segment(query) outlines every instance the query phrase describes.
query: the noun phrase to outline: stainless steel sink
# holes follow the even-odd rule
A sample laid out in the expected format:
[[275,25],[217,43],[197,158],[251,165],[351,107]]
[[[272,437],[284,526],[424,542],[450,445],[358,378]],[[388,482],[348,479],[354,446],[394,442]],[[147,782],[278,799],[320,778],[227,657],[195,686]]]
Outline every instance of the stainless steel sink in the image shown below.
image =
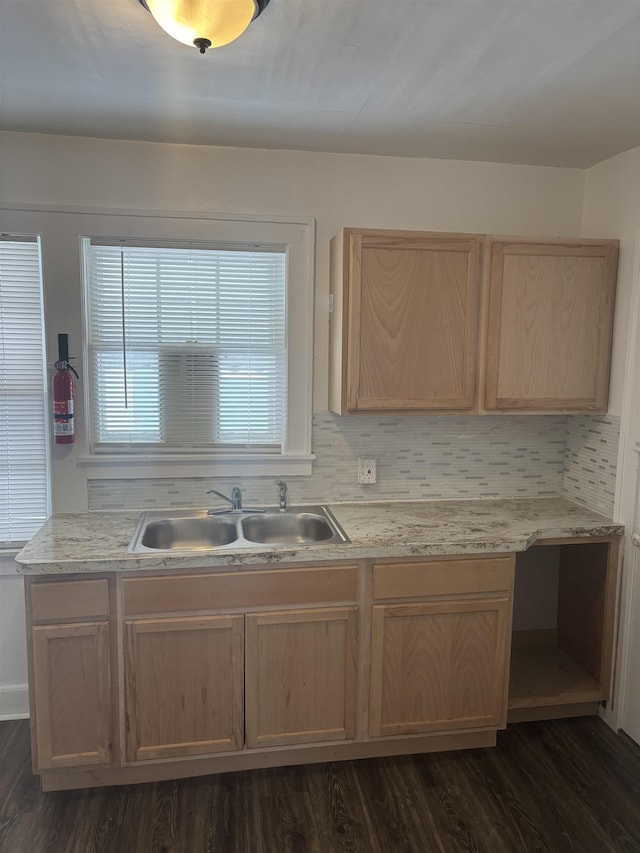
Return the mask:
[[312,544],[334,539],[336,534],[327,517],[313,512],[294,512],[288,511],[281,513],[267,513],[259,515],[252,515],[242,519],[241,524],[243,535],[249,542],[268,544]]
[[292,507],[285,512],[270,508],[261,513],[240,511],[211,515],[205,510],[154,511],[141,514],[128,549],[129,553],[148,553],[162,551],[217,551],[223,549],[230,551],[282,546],[320,545],[350,542],[326,506],[310,506],[306,507]]
[[145,527],[140,540],[143,547],[157,550],[196,549],[216,547],[227,545],[235,541],[237,537],[236,524],[232,518],[205,517],[174,519],[164,519],[157,521],[150,521]]

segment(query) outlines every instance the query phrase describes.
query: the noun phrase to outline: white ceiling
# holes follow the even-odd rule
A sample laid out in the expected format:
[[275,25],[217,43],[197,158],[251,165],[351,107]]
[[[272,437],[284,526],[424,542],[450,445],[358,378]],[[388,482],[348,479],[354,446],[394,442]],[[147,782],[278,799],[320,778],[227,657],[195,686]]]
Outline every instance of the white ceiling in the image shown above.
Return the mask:
[[309,0],[274,0],[237,42],[203,55],[167,37],[137,0],[0,0],[0,125],[3,129],[103,137],[218,145],[462,159],[585,167],[640,144],[640,0]]

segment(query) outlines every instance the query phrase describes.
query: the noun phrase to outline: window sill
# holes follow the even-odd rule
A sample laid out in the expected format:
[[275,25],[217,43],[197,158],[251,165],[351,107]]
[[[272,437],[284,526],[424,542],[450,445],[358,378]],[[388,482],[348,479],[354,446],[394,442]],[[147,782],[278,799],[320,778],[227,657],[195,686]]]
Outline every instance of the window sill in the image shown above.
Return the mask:
[[293,455],[230,455],[220,456],[210,455],[176,456],[108,455],[102,456],[91,456],[79,458],[79,463],[85,467],[88,479],[137,479],[233,477],[250,476],[311,475],[313,463],[315,454]]

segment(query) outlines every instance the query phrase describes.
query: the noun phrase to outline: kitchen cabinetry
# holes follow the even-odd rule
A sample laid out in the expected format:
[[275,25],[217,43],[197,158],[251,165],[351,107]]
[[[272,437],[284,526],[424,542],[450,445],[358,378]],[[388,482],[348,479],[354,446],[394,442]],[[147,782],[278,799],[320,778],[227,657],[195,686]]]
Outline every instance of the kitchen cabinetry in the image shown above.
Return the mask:
[[[530,550],[538,552],[537,557],[550,564],[550,594],[555,607],[554,627],[513,632],[508,718],[510,722],[597,713],[599,703],[608,699],[612,691],[612,662],[614,650],[614,624],[619,542],[618,536],[589,539],[541,540]],[[520,566],[516,563],[516,600],[518,597]]]
[[342,415],[364,412],[476,413],[480,411],[577,412],[606,412],[618,242],[611,240],[561,240],[490,237],[486,235],[344,229],[331,243],[331,289],[329,409]]
[[357,608],[326,607],[302,611],[257,613],[246,616],[247,642],[247,693],[246,716],[247,744],[249,748],[300,743],[314,743],[349,739],[355,736],[356,710],[356,688]]
[[573,241],[541,242],[497,239],[488,242],[489,298],[487,337],[487,363],[485,405],[488,410],[606,412],[610,354],[616,274],[617,241]]
[[345,229],[332,243],[332,288],[330,409],[340,414],[371,411],[381,412],[470,411],[476,402],[476,359],[483,236],[475,235]]
[[[302,569],[130,578],[123,579],[125,646],[124,662],[127,728],[127,758],[131,761],[242,750],[245,743],[249,747],[353,738],[355,715],[356,639],[357,607],[310,607],[317,601],[355,600],[358,588],[357,567],[350,565]],[[262,609],[274,605],[295,605],[295,609],[280,610]],[[212,610],[232,609],[232,613],[203,613]],[[144,618],[145,613],[154,613],[154,618]],[[199,616],[185,615],[196,610]]]
[[30,681],[34,767],[45,790],[158,780],[260,767],[495,745],[496,731],[510,721],[595,712],[610,692],[618,540],[617,536],[545,540],[531,548],[553,584],[553,626],[511,633],[514,580],[517,595],[525,557],[512,554],[466,555],[233,568],[115,572],[105,576],[27,577]]
[[134,761],[155,758],[204,754],[241,749],[244,731],[243,710],[243,617],[239,615],[134,620],[125,622],[125,697],[127,740],[127,760]]
[[505,726],[507,692],[514,557],[506,557],[437,560],[403,564],[379,564],[374,566],[373,593],[374,603],[391,596],[398,602],[373,604],[369,735],[376,737],[458,729],[497,728]]
[[34,766],[44,769],[110,764],[112,754],[112,725],[109,602],[107,579],[89,581],[49,582],[34,586],[27,599],[30,628],[29,634],[30,696],[33,755]]

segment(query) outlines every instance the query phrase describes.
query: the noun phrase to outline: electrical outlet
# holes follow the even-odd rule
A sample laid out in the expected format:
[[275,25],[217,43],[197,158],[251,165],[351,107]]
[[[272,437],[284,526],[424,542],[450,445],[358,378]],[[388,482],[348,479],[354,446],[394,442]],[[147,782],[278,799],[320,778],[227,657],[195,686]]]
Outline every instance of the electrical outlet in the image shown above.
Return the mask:
[[358,457],[358,484],[376,484],[376,457]]

